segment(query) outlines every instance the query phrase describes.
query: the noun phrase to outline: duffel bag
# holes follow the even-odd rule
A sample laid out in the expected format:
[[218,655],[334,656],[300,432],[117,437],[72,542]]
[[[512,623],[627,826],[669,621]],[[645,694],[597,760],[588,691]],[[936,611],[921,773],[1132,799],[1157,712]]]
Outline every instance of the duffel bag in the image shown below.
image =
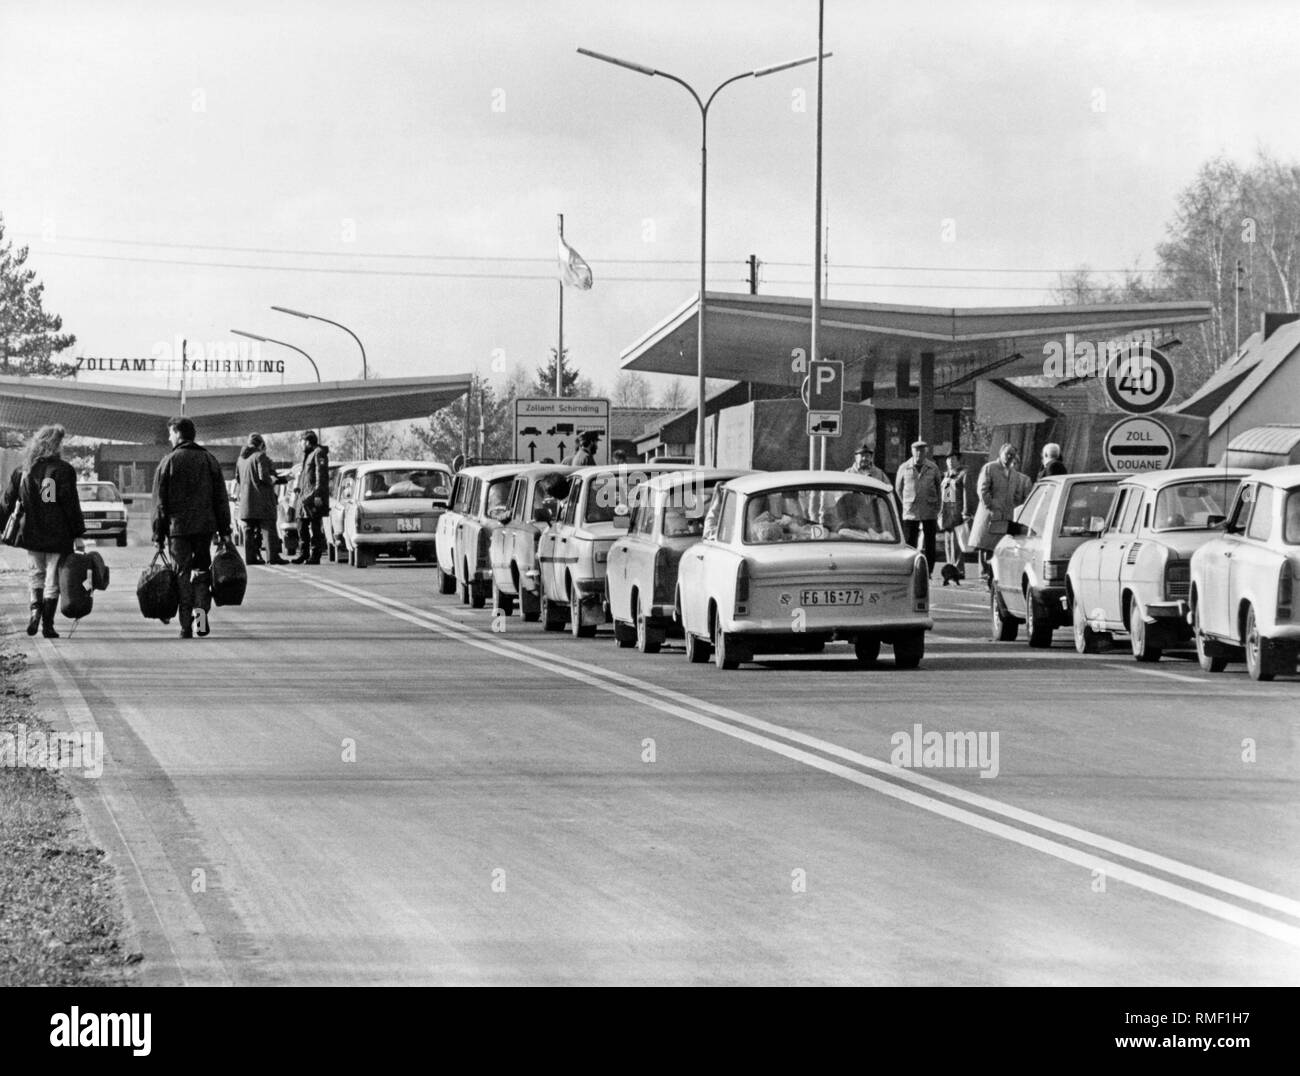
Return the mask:
[[213,603],[218,606],[241,606],[247,587],[247,573],[245,564],[237,551],[229,540],[223,538],[216,553],[212,556],[211,579],[211,595]]
[[110,571],[101,554],[97,551],[92,551],[87,554],[90,563],[90,576],[94,590],[102,591],[108,589],[110,578]]
[[151,562],[141,573],[137,586],[137,598],[142,615],[148,619],[157,619],[166,624],[178,613],[179,593],[176,570],[160,549]]
[[60,608],[63,615],[69,619],[78,620],[87,616],[93,610],[93,585],[91,579],[91,560],[87,554],[75,551],[62,557],[59,568]]

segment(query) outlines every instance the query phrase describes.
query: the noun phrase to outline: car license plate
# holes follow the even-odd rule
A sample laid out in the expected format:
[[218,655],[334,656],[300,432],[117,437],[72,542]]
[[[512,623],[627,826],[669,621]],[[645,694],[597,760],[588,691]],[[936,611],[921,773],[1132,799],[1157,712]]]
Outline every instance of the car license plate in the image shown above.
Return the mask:
[[421,530],[421,520],[418,518],[399,518],[397,521],[397,532],[417,532]]
[[864,604],[863,590],[856,588],[844,588],[842,589],[806,589],[801,591],[800,603],[804,606],[848,606]]

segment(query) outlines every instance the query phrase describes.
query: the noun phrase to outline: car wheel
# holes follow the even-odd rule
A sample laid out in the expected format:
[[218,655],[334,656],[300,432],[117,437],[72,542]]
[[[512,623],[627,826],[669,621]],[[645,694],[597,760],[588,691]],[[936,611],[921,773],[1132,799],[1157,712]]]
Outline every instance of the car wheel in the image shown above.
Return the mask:
[[865,666],[873,666],[877,664],[882,644],[880,637],[860,634],[855,638],[854,647],[855,656],[858,663]]
[[1026,592],[1026,619],[1025,624],[1029,647],[1035,648],[1047,648],[1052,645],[1053,627],[1050,614],[1041,601],[1030,592]]
[[127,536],[124,532],[116,537],[116,545],[119,547],[125,547],[127,544]]
[[997,589],[993,587],[990,593],[990,598],[992,629],[992,638],[997,641],[1007,642],[1014,641],[1017,637],[1019,625],[1017,621],[1011,618]]
[[638,650],[645,654],[653,654],[660,651],[664,638],[664,632],[662,628],[651,624],[643,609],[638,595],[633,609],[636,637],[636,645]]
[[715,624],[712,644],[714,661],[717,668],[721,670],[732,670],[737,669],[743,660],[747,660],[747,655],[742,654],[738,634],[721,631],[718,619],[715,616]]
[[439,564],[435,569],[435,579],[436,589],[439,594],[445,595],[449,595],[454,593],[456,589],[456,582],[455,578],[444,571]]
[[1228,658],[1219,652],[1217,644],[1206,638],[1200,627],[1199,620],[1199,605],[1193,605],[1193,633],[1198,664],[1203,671],[1214,673],[1220,673],[1224,672],[1228,663]]
[[1098,653],[1100,649],[1098,634],[1088,624],[1084,609],[1081,601],[1076,596],[1072,601],[1072,626],[1076,651],[1081,654],[1089,654]]
[[899,669],[917,669],[924,655],[925,634],[921,629],[896,637],[893,644],[895,667]]
[[469,584],[470,600],[470,604],[473,609],[482,609],[486,604],[489,593],[487,586],[480,581],[473,581]]
[[550,599],[543,593],[540,599],[540,614],[543,624],[544,630],[551,631],[560,631],[564,629],[567,617],[567,610]]
[[1245,652],[1247,669],[1252,680],[1261,681],[1272,681],[1277,673],[1276,662],[1274,657],[1275,649],[1271,642],[1260,634],[1252,606],[1247,608],[1245,635]]
[[1131,649],[1135,659],[1140,662],[1151,663],[1160,661],[1163,653],[1162,648],[1151,645],[1150,634],[1140,602],[1134,598],[1129,615]]
[[374,563],[374,554],[359,546],[354,549],[354,567],[361,569],[369,568]]
[[637,631],[634,625],[617,620],[613,620],[613,633],[616,644],[620,648],[631,648],[637,641]]
[[706,663],[710,657],[710,644],[694,635],[690,631],[685,631],[685,652],[688,663]]
[[515,600],[514,596],[502,594],[494,579],[492,586],[492,599],[494,611],[498,609],[505,615],[509,617],[513,613]]
[[456,581],[458,592],[458,597],[462,605],[468,606],[470,603],[470,589],[469,584],[458,577]]
[[579,594],[576,587],[570,583],[570,631],[574,638],[587,638],[594,637],[596,633],[596,625],[583,625],[581,618],[581,603]]
[[537,594],[521,587],[518,591],[519,603],[522,619],[526,622],[537,622],[540,617],[540,601]]

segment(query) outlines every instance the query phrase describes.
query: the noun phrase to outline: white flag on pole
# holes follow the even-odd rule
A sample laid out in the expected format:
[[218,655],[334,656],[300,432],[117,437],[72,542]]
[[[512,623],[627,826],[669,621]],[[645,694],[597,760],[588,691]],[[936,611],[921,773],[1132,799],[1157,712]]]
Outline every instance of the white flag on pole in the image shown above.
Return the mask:
[[592,289],[593,275],[590,267],[578,253],[565,242],[561,235],[558,239],[558,254],[560,279],[564,285],[586,290]]

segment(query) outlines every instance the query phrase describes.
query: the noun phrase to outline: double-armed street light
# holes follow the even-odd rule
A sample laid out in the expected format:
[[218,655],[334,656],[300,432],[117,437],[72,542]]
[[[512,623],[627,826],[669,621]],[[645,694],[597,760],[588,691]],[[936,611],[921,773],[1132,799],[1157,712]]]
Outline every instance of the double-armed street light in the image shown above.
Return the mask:
[[758,78],[816,61],[816,55],[740,73],[720,83],[705,100],[693,87],[681,78],[664,71],[616,58],[584,48],[577,48],[580,54],[652,77],[658,76],[679,84],[688,91],[700,110],[701,124],[700,272],[697,317],[697,422],[695,452],[695,465],[703,465],[705,461],[704,432],[706,403],[705,394],[705,312],[707,236],[707,121],[709,108],[720,91],[728,85],[746,78]]
[[[270,308],[275,311],[284,313],[303,319],[321,321],[339,328],[348,333],[356,342],[361,352],[363,367],[363,381],[368,379],[367,361],[364,346],[357,335],[345,325],[319,315],[303,312],[293,309],[274,305]],[[361,459],[367,458],[368,452],[368,425],[363,423],[362,428],[362,448]]]
[[305,357],[311,365],[320,384],[322,380],[318,366],[309,354],[302,349],[287,342],[240,330],[236,329],[230,329],[232,334],[264,343],[274,344],[288,348],[297,352]]

